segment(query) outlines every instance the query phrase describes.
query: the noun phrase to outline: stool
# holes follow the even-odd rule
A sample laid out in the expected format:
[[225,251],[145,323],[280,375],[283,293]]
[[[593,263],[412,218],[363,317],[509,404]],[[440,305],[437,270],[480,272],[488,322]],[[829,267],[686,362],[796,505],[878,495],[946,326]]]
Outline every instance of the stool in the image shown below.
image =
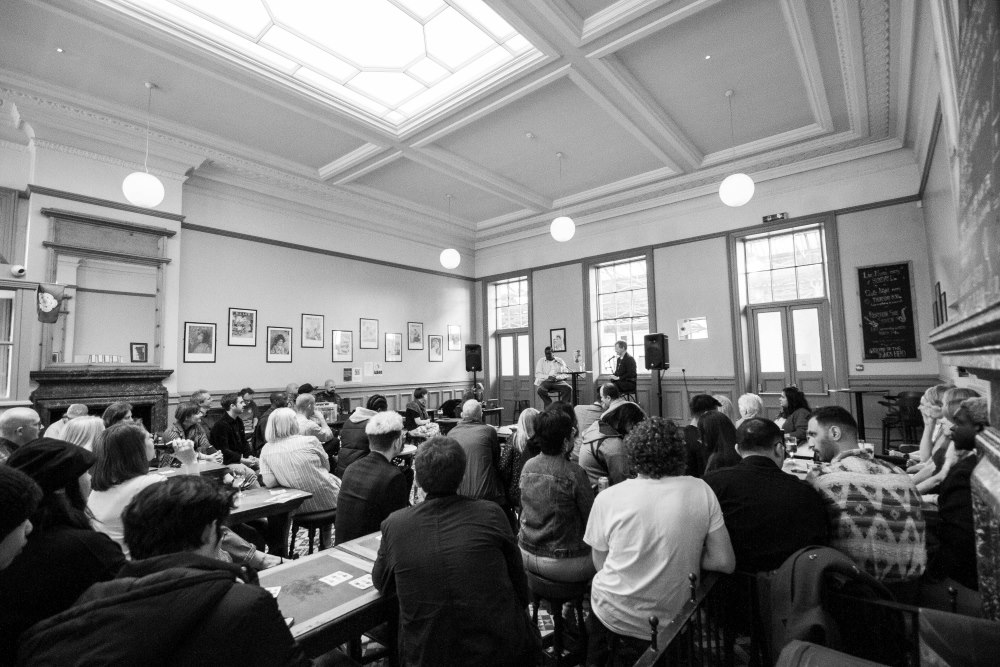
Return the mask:
[[561,667],[563,654],[563,624],[562,609],[564,604],[569,603],[573,606],[581,635],[578,642],[578,647],[580,654],[580,665],[585,662],[587,646],[587,635],[584,623],[582,603],[590,588],[590,580],[575,582],[559,582],[548,579],[525,569],[528,585],[532,595],[533,621],[537,625],[538,610],[541,600],[545,599],[549,602],[551,614],[554,622],[553,643],[556,667]]
[[316,531],[327,526],[331,526],[335,523],[336,515],[336,509],[293,515],[292,520],[291,538],[289,550],[289,554],[294,553],[295,543],[295,537],[299,528],[305,528],[308,532],[309,545],[308,554],[312,554],[314,550],[314,541]]

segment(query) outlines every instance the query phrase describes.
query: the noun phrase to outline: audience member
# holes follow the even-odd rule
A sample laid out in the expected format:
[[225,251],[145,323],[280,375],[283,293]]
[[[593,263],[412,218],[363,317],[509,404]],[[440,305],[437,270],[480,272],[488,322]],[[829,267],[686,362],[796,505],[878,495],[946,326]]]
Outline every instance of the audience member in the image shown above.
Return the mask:
[[623,441],[634,427],[645,419],[646,415],[639,405],[626,401],[621,401],[611,405],[598,421],[593,423],[584,434],[579,463],[590,479],[591,484],[596,485],[600,477],[607,477],[610,486],[617,484],[629,477],[628,455]]
[[333,431],[328,425],[322,413],[315,408],[316,400],[312,393],[300,393],[296,399],[295,410],[299,428],[299,434],[316,437],[322,444],[333,438]]
[[423,437],[429,437],[438,433],[438,427],[431,419],[426,407],[427,399],[427,388],[419,387],[413,391],[413,399],[406,404],[404,419],[404,430]]
[[687,457],[682,432],[673,422],[653,417],[634,427],[625,442],[631,469],[638,475],[599,493],[593,505],[584,539],[591,547],[597,573],[593,579],[591,599],[592,613],[588,620],[588,664],[606,665],[610,646],[617,645],[616,664],[631,665],[649,645],[649,617],[656,616],[662,626],[675,617],[689,597],[689,575],[703,569],[731,573],[735,567],[735,558],[719,504],[710,487],[702,480],[684,475]]
[[368,455],[370,450],[366,427],[369,419],[379,412],[388,411],[388,403],[385,397],[379,394],[374,394],[368,398],[365,408],[357,408],[349,417],[340,433],[340,449],[335,472],[337,476],[342,478],[347,467],[356,460]]
[[963,402],[969,398],[979,397],[978,392],[971,388],[965,387],[951,387],[944,392],[942,399],[942,434],[932,449],[930,459],[914,473],[912,478],[921,494],[934,494],[938,492],[938,487],[948,473],[948,461],[947,456],[951,443],[951,430],[957,413]]
[[199,426],[206,438],[210,438],[210,427],[212,424],[208,423],[205,418],[213,411],[213,419],[217,419],[217,416],[221,408],[213,408],[212,403],[212,394],[207,390],[203,389],[199,389],[191,394],[190,402],[199,406],[202,413],[202,420]]
[[209,438],[211,445],[223,453],[223,462],[227,464],[239,463],[252,468],[257,468],[257,460],[253,455],[246,437],[242,421],[239,417],[243,409],[243,399],[236,394],[226,394],[220,400],[221,407],[226,412],[211,428]]
[[42,491],[32,479],[23,473],[6,465],[0,464],[0,571],[6,570],[22,551],[33,528],[30,518],[34,513],[42,498]]
[[594,497],[588,477],[580,466],[567,460],[566,453],[573,445],[573,424],[569,417],[560,411],[549,409],[537,417],[534,439],[540,447],[541,453],[524,464],[520,482],[522,508],[518,541],[526,569],[551,580],[572,582],[589,580],[595,572],[590,549],[583,539]]
[[18,447],[38,438],[43,428],[40,416],[33,409],[22,407],[12,407],[0,413],[0,464],[1,466]]
[[417,483],[428,493],[424,503],[394,512],[382,523],[382,538],[372,575],[375,586],[384,595],[395,594],[399,601],[401,663],[412,666],[475,665],[518,666],[536,664],[541,654],[538,632],[527,613],[529,596],[520,553],[505,515],[495,503],[479,501],[457,494],[467,467],[463,447],[451,437],[437,436],[422,444],[415,458]]
[[299,392],[298,388],[300,385],[296,383],[288,383],[285,388],[286,400],[286,405],[290,407],[295,405],[295,401]]
[[710,411],[701,415],[698,421],[698,425],[701,440],[705,448],[706,462],[705,473],[736,465],[742,460],[736,450],[737,434],[732,422],[722,411]]
[[540,413],[536,408],[526,408],[520,412],[516,428],[507,445],[501,447],[501,455],[499,467],[501,479],[506,490],[508,504],[516,513],[520,508],[520,477],[524,464],[531,456],[528,450],[528,444],[534,435],[536,418]]
[[125,539],[135,559],[124,566],[115,579],[92,586],[71,609],[33,627],[23,638],[19,659],[26,664],[72,664],[85,655],[92,664],[207,664],[240,667],[251,664],[274,665],[309,665],[292,637],[272,594],[256,585],[241,585],[248,579],[244,569],[215,559],[223,534],[222,527],[231,510],[233,491],[201,476],[179,476],[141,491],[128,505],[122,517]]
[[[300,434],[298,416],[289,408],[279,408],[273,412],[268,421],[266,436],[267,443],[261,451],[260,464],[261,475],[264,485],[270,488],[278,486],[300,489],[312,493],[312,497],[305,500],[295,513],[300,514],[337,509],[341,480],[331,473],[329,458],[316,436]],[[331,525],[320,528],[320,546],[323,550],[331,545]]]
[[269,397],[270,406],[258,419],[257,424],[254,430],[253,443],[255,455],[259,455],[259,452],[266,442],[266,427],[267,421],[273,411],[279,408],[287,407],[287,395],[283,392],[272,392]]
[[599,386],[597,400],[588,405],[578,405],[574,408],[578,426],[578,431],[574,441],[573,451],[570,455],[570,460],[578,462],[583,440],[583,435],[592,424],[599,420],[601,415],[610,408],[612,403],[621,400],[617,386],[611,383],[605,383]]
[[733,424],[737,419],[737,413],[729,396],[722,394],[716,394],[712,396],[720,403],[717,411],[725,415]]
[[72,443],[89,451],[93,451],[94,444],[99,436],[105,429],[104,423],[102,418],[94,416],[82,416],[72,420],[67,424],[63,434],[63,440]]
[[47,427],[46,432],[47,437],[55,439],[65,440],[65,431],[66,427],[71,420],[88,415],[89,410],[87,406],[83,404],[71,404],[61,418]]
[[747,393],[739,397],[737,403],[740,415],[740,419],[733,424],[738,429],[745,420],[765,417],[763,401],[757,394]]
[[457,441],[465,452],[466,472],[458,489],[459,494],[466,497],[493,501],[509,512],[509,506],[500,473],[500,448],[496,429],[483,423],[482,405],[478,401],[470,400],[463,403],[462,420],[448,433],[449,437]]
[[628,344],[625,340],[620,340],[615,343],[614,351],[617,358],[615,368],[610,376],[612,384],[618,389],[620,394],[635,394],[637,384],[637,368],[635,359],[627,352]]
[[324,383],[323,389],[314,393],[318,402],[324,402],[333,403],[339,406],[342,400],[340,396],[336,391],[336,382],[332,379],[327,379]]
[[376,414],[368,420],[366,427],[371,453],[357,461],[345,471],[339,494],[334,539],[339,544],[378,531],[382,523],[391,513],[408,505],[408,498],[411,484],[404,473],[391,461],[401,452],[403,445],[404,424],[401,416],[392,410]]
[[203,419],[203,414],[200,407],[193,403],[179,404],[174,413],[175,421],[162,435],[163,442],[168,443],[177,440],[191,440],[197,455],[198,460],[204,460],[221,464],[223,460],[223,454],[211,445],[200,426]]
[[0,664],[13,664],[18,636],[35,623],[69,608],[91,584],[111,579],[126,561],[121,548],[106,535],[93,530],[87,510],[87,498],[90,493],[90,468],[96,459],[92,453],[68,442],[44,437],[18,449],[8,460],[8,465],[25,473],[41,487],[44,496],[31,518],[33,529],[22,552],[7,569],[0,571],[0,598],[6,602],[0,606]]
[[697,425],[702,415],[708,412],[717,410],[722,405],[716,398],[708,394],[695,394],[689,400],[689,410],[691,414],[691,422],[683,428],[687,452],[687,474],[696,477],[700,477],[705,469],[707,461],[707,456],[705,452],[705,447],[701,440],[701,432]]
[[[851,557],[860,568],[887,585],[914,581],[923,574],[926,564],[925,525],[920,496],[909,475],[897,467],[873,458],[871,454],[858,448],[857,425],[850,413],[838,406],[824,406],[814,411],[808,422],[809,442],[823,464],[809,473],[807,480],[818,490],[826,505],[831,546]],[[897,589],[901,593],[906,591],[905,586]]]
[[543,407],[547,407],[553,400],[548,396],[550,391],[558,391],[558,400],[562,402],[570,402],[572,395],[572,388],[567,382],[569,370],[566,364],[561,358],[553,356],[551,347],[546,346],[544,350],[544,357],[537,361],[535,371],[535,380],[536,392],[543,402]]
[[105,410],[102,416],[103,421],[106,428],[121,422],[128,422],[132,420],[132,407],[130,403],[126,402],[115,402],[108,406]]
[[782,390],[779,402],[781,409],[778,422],[784,433],[795,437],[797,445],[805,444],[808,438],[807,433],[810,414],[810,408],[804,394],[795,386],[789,386]]
[[258,416],[258,407],[254,401],[255,391],[249,387],[245,387],[239,390],[238,395],[244,400],[244,408],[239,416],[243,422],[245,433],[252,433]]
[[816,490],[781,469],[785,454],[783,432],[772,420],[757,417],[744,421],[738,432],[740,461],[737,465],[705,473],[704,480],[713,490],[720,504],[736,558],[736,569],[746,572],[766,571],[778,568],[787,557],[799,549],[811,545],[825,545],[828,540],[826,507]]
[[924,426],[918,452],[915,458],[923,463],[928,461],[931,457],[932,452],[939,441],[943,439],[948,440],[949,436],[941,421],[943,414],[943,397],[947,390],[953,387],[951,383],[932,386],[925,391],[920,400],[919,409],[923,418]]

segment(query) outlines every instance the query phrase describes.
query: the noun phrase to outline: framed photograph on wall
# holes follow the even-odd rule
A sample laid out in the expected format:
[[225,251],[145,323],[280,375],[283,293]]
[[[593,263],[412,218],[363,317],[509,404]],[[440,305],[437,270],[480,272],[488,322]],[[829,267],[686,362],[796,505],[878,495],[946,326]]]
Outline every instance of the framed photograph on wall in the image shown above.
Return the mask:
[[439,335],[427,335],[428,347],[428,360],[431,362],[443,362],[443,336]]
[[461,327],[458,325],[447,325],[448,346],[448,350],[453,351],[462,351],[462,344]]
[[216,323],[184,322],[184,363],[215,363],[216,359],[215,353],[216,345]]
[[418,322],[407,322],[407,350],[420,350],[424,349],[424,343],[423,324]]
[[332,348],[332,362],[353,362],[353,331],[339,330],[331,330]]
[[257,310],[251,309],[230,307],[228,311],[228,346],[256,346],[257,336]]
[[301,314],[301,347],[306,348],[320,348],[324,347],[324,316],[312,314]]
[[149,363],[148,352],[148,343],[140,343],[134,342],[130,344],[130,359],[131,363]]
[[377,319],[360,318],[360,326],[359,349],[378,349],[378,335],[379,323]]
[[267,329],[267,348],[266,361],[269,363],[290,363],[292,360],[292,343],[293,339],[291,327],[269,327]]
[[385,362],[402,362],[402,333],[385,333]]
[[556,329],[550,329],[550,345],[552,349],[552,352],[566,352],[566,335],[565,328],[558,328]]

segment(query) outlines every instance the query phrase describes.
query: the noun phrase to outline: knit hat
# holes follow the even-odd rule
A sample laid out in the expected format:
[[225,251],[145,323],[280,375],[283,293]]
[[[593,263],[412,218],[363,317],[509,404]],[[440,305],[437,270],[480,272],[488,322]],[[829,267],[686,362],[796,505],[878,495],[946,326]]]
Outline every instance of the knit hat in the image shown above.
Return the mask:
[[96,459],[92,453],[71,443],[51,438],[44,437],[18,448],[9,458],[7,463],[10,467],[18,469],[32,478],[47,493],[62,489],[74,482],[95,463]]
[[26,474],[7,465],[0,465],[0,541],[4,538],[33,514],[42,498],[42,492],[38,485]]

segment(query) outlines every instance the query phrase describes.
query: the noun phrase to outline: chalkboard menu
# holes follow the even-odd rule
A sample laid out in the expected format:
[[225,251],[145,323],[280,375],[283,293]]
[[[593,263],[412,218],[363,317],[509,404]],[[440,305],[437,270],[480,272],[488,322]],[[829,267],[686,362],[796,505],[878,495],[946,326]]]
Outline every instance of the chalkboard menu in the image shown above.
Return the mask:
[[864,360],[892,360],[919,359],[914,323],[915,319],[910,278],[909,262],[858,268],[858,273],[864,356]]

